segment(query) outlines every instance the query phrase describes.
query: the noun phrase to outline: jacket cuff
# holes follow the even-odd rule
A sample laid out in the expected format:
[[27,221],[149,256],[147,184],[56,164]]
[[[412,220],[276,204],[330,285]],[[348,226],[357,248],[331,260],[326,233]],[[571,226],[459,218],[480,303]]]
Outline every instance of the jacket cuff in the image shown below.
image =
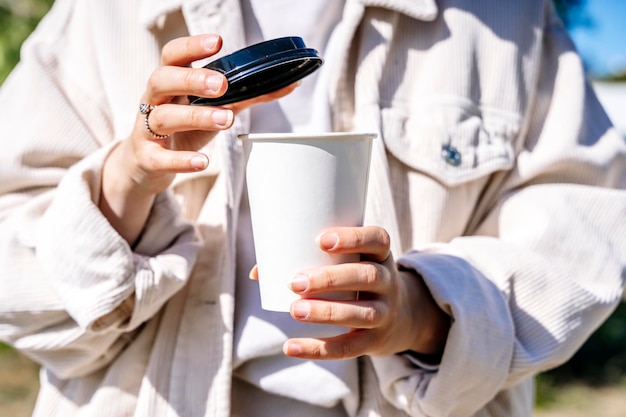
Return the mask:
[[142,249],[142,255],[136,255],[126,241],[114,230],[98,208],[102,167],[106,158],[115,144],[100,150],[79,162],[68,171],[57,188],[54,199],[42,218],[38,228],[37,245],[37,258],[44,273],[48,275],[50,284],[68,313],[81,328],[97,331],[109,326],[128,326],[130,322],[139,322],[130,315],[147,318],[184,284],[195,258],[196,249],[193,240],[193,229],[179,220],[175,202],[169,193],[162,193],[157,197],[144,234],[137,247]]
[[[416,366],[408,359],[397,355],[385,358],[371,358],[384,396],[397,407],[410,414],[445,415],[460,415],[461,411],[465,414],[476,411],[493,398],[493,392],[498,392],[506,380],[514,346],[514,328],[505,297],[495,285],[463,259],[450,255],[415,251],[402,256],[398,262],[402,267],[414,270],[421,275],[437,303],[452,319],[447,342],[438,369]],[[463,378],[459,378],[459,373],[463,373]]]

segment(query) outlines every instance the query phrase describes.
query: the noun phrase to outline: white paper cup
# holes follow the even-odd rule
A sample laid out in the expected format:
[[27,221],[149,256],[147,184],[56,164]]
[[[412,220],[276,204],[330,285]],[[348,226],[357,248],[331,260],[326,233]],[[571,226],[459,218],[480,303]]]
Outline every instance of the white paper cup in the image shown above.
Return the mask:
[[[246,175],[252,225],[259,276],[259,283],[262,308],[271,311],[288,311],[292,302],[300,297],[289,289],[288,285],[297,272],[312,267],[359,261],[359,254],[341,255],[329,254],[321,250],[316,242],[316,237],[327,228],[338,226],[361,226],[363,221],[372,144],[375,134],[361,133],[284,134],[263,133],[257,134],[239,135],[243,142],[246,159]],[[332,294],[325,294],[324,298],[343,299],[354,299],[354,293],[341,292]]]

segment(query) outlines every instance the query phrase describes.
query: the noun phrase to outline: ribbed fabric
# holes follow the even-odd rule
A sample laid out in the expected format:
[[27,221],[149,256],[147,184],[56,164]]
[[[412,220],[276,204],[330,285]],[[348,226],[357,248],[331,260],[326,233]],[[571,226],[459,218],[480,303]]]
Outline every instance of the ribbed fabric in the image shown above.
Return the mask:
[[[438,368],[421,369],[402,356],[360,359],[360,403],[353,416],[530,417],[532,408],[532,375],[566,361],[621,300],[626,258],[626,147],[585,82],[583,66],[548,0],[493,2],[374,0],[347,0],[343,19],[331,39],[325,57],[331,90],[313,97],[331,104],[333,129],[371,130],[380,134],[373,158],[367,222],[385,226],[394,237],[393,256],[404,266],[420,273],[441,307],[454,317],[448,343]],[[172,37],[218,30],[225,37],[225,53],[244,45],[240,9],[237,0],[110,0],[106,2],[59,0],[23,48],[22,62],[0,90],[3,150],[0,154],[0,337],[43,364],[41,390],[34,416],[161,416],[165,417],[230,416],[231,404],[236,222],[243,181],[243,160],[236,134],[247,130],[248,115],[241,113],[234,128],[218,136],[204,149],[211,161],[208,171],[178,177],[171,191],[159,195],[140,242],[131,249],[96,210],[101,170],[110,147],[128,135],[137,117],[137,106],[151,72],[159,65],[159,49]]]

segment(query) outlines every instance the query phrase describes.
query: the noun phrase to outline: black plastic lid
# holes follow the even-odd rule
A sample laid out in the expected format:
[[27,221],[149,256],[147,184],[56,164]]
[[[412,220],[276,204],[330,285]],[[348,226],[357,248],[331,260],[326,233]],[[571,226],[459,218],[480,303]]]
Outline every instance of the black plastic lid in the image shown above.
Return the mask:
[[193,96],[189,96],[189,100],[192,105],[204,105],[219,106],[252,98],[278,90],[291,84],[312,73],[323,64],[323,60],[315,49],[307,48],[300,37],[285,37],[266,41],[250,46],[220,58],[209,63],[204,67],[223,73],[227,79],[229,84],[226,92],[223,96],[215,98],[208,98]]

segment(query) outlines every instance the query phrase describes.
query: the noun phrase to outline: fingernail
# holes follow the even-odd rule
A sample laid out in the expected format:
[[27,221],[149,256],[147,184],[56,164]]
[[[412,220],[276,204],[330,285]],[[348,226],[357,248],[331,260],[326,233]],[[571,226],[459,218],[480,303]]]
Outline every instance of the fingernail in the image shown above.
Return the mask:
[[228,126],[232,123],[233,114],[231,110],[215,110],[214,112],[213,110],[211,117],[212,119],[217,125],[222,126]]
[[294,317],[294,318],[302,320],[307,319],[310,313],[310,305],[308,302],[302,301],[297,301],[299,302],[295,302],[292,308],[292,313]]
[[291,281],[289,284],[289,288],[293,291],[297,293],[305,291],[308,287],[309,283],[309,281],[307,277],[303,275],[296,275]]
[[302,347],[299,343],[291,342],[286,342],[284,349],[285,354],[292,356],[297,356],[302,354],[303,350],[302,351]]
[[196,155],[191,158],[190,162],[192,167],[197,170],[202,170],[206,168],[208,164],[208,160],[206,156],[202,155]]
[[219,36],[214,34],[212,34],[205,36],[202,40],[202,45],[205,49],[210,50],[211,50],[215,49],[218,45],[219,40]]
[[205,81],[206,86],[209,92],[217,93],[221,88],[225,80],[223,75],[219,74],[212,74],[207,77]]
[[318,237],[318,242],[322,249],[324,249],[328,250],[332,249],[336,246],[338,242],[338,238],[337,234],[333,233],[324,233]]
[[250,270],[249,275],[249,279],[253,280],[257,280],[258,276],[258,266],[256,265]]

